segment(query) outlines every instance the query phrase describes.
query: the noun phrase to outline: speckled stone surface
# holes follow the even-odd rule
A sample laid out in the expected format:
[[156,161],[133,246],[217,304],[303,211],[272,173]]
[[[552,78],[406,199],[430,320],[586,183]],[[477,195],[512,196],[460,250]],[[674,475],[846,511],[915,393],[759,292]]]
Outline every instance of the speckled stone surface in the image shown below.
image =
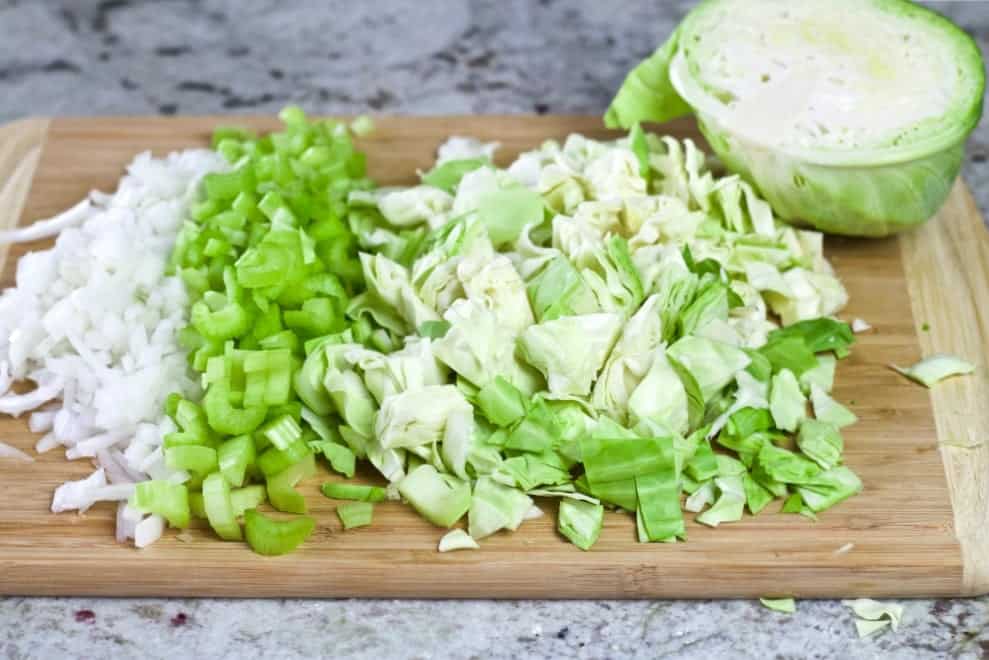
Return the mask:
[[[292,101],[318,113],[601,113],[627,70],[661,41],[692,2],[651,0],[622,2],[402,0],[303,2],[256,1],[144,2],[121,0],[0,0],[0,122],[31,115],[270,113]],[[910,600],[901,630],[860,642],[849,610],[836,601],[802,601],[793,617],[773,613],[750,601],[657,602],[313,601],[135,600],[0,598],[0,658],[114,657],[197,657],[512,658],[896,658],[989,657],[989,600]],[[989,209],[989,129],[984,121],[970,142],[964,173],[983,211]],[[929,2],[975,34],[984,52],[989,50],[989,2]]]

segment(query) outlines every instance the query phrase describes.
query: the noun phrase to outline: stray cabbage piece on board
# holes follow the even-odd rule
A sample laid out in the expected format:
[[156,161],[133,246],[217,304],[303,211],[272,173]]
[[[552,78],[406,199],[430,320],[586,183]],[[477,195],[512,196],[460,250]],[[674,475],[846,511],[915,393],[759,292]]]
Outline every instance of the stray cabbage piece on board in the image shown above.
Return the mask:
[[861,236],[885,236],[931,219],[949,194],[963,161],[965,141],[981,117],[986,69],[976,42],[947,18],[907,0],[707,0],[692,10],[663,45],[629,73],[604,117],[607,126],[629,128],[638,122],[661,122],[692,113],[705,137],[726,167],[751,181],[782,219],[831,233]]
[[936,354],[925,358],[911,366],[906,368],[895,365],[889,365],[892,369],[918,383],[930,388],[945,379],[954,376],[972,374],[975,370],[975,365],[955,356],[946,354]]

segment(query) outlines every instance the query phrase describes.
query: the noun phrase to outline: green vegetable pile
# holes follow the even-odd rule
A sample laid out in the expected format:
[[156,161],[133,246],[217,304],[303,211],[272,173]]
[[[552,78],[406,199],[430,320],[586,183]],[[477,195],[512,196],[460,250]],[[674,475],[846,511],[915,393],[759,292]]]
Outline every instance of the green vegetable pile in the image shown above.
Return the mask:
[[[354,149],[348,126],[334,122],[309,123],[300,109],[288,108],[281,113],[284,130],[260,138],[244,130],[221,128],[214,133],[213,146],[231,165],[229,171],[205,176],[202,196],[177,238],[170,267],[182,277],[191,298],[190,326],[182,331],[182,342],[190,351],[190,367],[201,374],[205,394],[199,402],[171,396],[166,409],[178,428],[162,440],[167,464],[191,475],[184,485],[153,481],[138,484],[134,504],[142,511],[162,514],[172,526],[186,526],[190,513],[206,518],[219,536],[228,541],[244,537],[238,518],[266,500],[279,511],[306,514],[306,502],[294,488],[299,481],[315,474],[315,454],[324,442],[320,420],[313,426],[303,422],[304,408],[296,391],[308,391],[298,376],[307,352],[344,329],[371,346],[381,346],[369,322],[352,322],[345,314],[350,302],[363,288],[357,241],[347,221],[347,194],[373,185],[365,177],[364,155]],[[299,545],[314,527],[312,520],[276,521],[255,513],[244,517],[248,543],[261,554],[281,554]],[[325,452],[335,467],[353,474],[354,458],[345,448]]]
[[312,519],[274,520],[253,510],[265,501],[279,511],[304,515],[307,505],[294,486],[315,473],[317,455],[338,473],[353,478],[357,459],[367,460],[389,483],[384,487],[338,482],[323,485],[325,496],[346,501],[337,511],[346,529],[371,523],[374,502],[401,498],[437,527],[467,526],[443,537],[440,550],[474,548],[477,541],[541,513],[532,498],[559,498],[558,529],[577,546],[589,550],[599,536],[606,507],[635,513],[640,542],[685,540],[685,510],[710,527],[738,520],[781,498],[784,510],[812,517],[859,491],[862,483],[842,462],[842,429],[856,417],[830,396],[837,359],[847,356],[853,337],[849,326],[832,318],[848,297],[823,256],[821,234],[782,225],[749,185],[737,177],[715,178],[694,143],[645,134],[636,126],[627,138],[602,143],[574,135],[523,154],[507,170],[494,167],[482,150],[439,163],[415,187],[374,189],[364,177],[364,163],[341,123],[309,123],[299,110],[287,109],[285,131],[262,138],[221,129],[213,142],[231,163],[231,171],[206,178],[203,198],[177,241],[173,263],[192,293],[191,326],[184,331],[192,367],[201,373],[205,391],[201,402],[172,398],[168,407],[178,429],[165,439],[167,460],[191,475],[184,485],[155,481],[140,484],[133,505],[185,527],[191,513],[205,517],[221,539],[246,539],[262,555],[291,551],[313,530]]

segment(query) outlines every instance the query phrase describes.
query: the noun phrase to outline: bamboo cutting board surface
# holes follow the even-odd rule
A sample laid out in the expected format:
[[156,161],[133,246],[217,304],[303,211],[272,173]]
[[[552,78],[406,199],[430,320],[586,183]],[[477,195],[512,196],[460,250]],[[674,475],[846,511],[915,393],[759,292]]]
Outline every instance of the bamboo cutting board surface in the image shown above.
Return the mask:
[[[548,515],[525,523],[519,532],[484,538],[481,551],[438,554],[435,547],[442,533],[398,502],[378,505],[372,527],[343,532],[330,501],[318,494],[319,476],[302,488],[318,524],[315,534],[298,552],[282,558],[260,558],[242,544],[220,542],[201,525],[183,542],[173,532],[144,551],[114,543],[114,506],[102,503],[83,515],[49,513],[51,493],[60,482],[85,476],[92,468],[85,462],[69,462],[55,449],[31,464],[0,459],[0,593],[37,595],[306,596],[559,598],[928,596],[977,594],[989,591],[989,447],[957,448],[989,438],[989,378],[985,357],[989,335],[989,240],[967,188],[960,181],[937,218],[913,233],[886,240],[827,240],[826,251],[852,296],[843,318],[863,317],[876,329],[859,337],[851,357],[839,364],[834,395],[860,416],[860,423],[845,430],[846,462],[861,476],[865,491],[812,521],[799,516],[767,513],[713,529],[689,522],[687,544],[637,544],[632,516],[607,514],[601,538],[591,552],[582,552],[556,534],[553,502],[539,502]],[[112,191],[127,162],[140,150],[156,152],[206,145],[214,125],[237,122],[265,129],[275,127],[274,119],[204,118],[29,119],[0,129],[0,225],[26,224],[71,206],[93,188]],[[381,184],[412,183],[416,168],[429,168],[437,145],[451,133],[502,141],[498,160],[505,163],[520,150],[575,131],[607,137],[596,117],[515,117],[382,118],[374,135],[361,141],[373,175]],[[887,363],[908,364],[935,351],[959,354],[979,364],[975,376],[951,379],[930,392],[887,369]],[[27,431],[26,420],[0,419],[0,439],[33,453],[36,437]],[[16,257],[50,242],[13,247],[2,272],[3,287],[12,285]],[[697,135],[691,123],[672,123],[661,129],[681,137]]]

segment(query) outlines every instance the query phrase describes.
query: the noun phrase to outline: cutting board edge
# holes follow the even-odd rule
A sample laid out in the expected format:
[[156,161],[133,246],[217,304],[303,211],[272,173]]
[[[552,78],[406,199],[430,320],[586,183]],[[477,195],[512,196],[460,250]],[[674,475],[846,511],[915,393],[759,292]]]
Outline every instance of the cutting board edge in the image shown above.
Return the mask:
[[[368,566],[362,559],[335,560],[317,575],[304,565],[282,575],[276,581],[256,577],[265,573],[265,562],[292,560],[288,558],[254,558],[254,563],[232,567],[221,580],[212,579],[222,571],[214,562],[194,566],[172,559],[156,562],[137,553],[115,566],[98,585],[90,578],[93,571],[107,571],[86,558],[61,560],[54,566],[36,553],[13,560],[0,560],[5,577],[0,586],[0,596],[275,598],[300,598],[539,599],[562,600],[593,599],[750,599],[779,593],[780,585],[789,585],[784,593],[793,598],[922,598],[958,596],[957,586],[949,572],[929,571],[919,580],[897,580],[890,577],[922,570],[914,564],[890,565],[849,571],[848,567],[779,567],[761,572],[757,579],[728,570],[714,595],[709,582],[665,576],[638,564],[616,558],[613,566],[598,566],[589,571],[586,566],[556,565],[556,569],[531,573],[525,581],[506,579],[498,561],[433,565],[433,579],[423,583],[420,568],[406,564]],[[388,572],[389,580],[378,580],[373,576]],[[147,562],[153,562],[153,573],[149,572]],[[189,578],[197,583],[190,589]]]
[[[900,245],[917,335],[925,356],[935,353],[949,353],[974,362],[977,366],[975,374],[950,379],[935,386],[930,392],[940,448],[954,514],[954,533],[960,545],[963,565],[961,593],[973,596],[989,594],[989,427],[989,369],[986,364],[986,349],[989,343],[989,235],[968,186],[959,178],[943,209],[930,222],[901,236]],[[944,443],[945,438],[973,446],[967,448]],[[959,218],[958,222],[948,222],[949,215]]]

